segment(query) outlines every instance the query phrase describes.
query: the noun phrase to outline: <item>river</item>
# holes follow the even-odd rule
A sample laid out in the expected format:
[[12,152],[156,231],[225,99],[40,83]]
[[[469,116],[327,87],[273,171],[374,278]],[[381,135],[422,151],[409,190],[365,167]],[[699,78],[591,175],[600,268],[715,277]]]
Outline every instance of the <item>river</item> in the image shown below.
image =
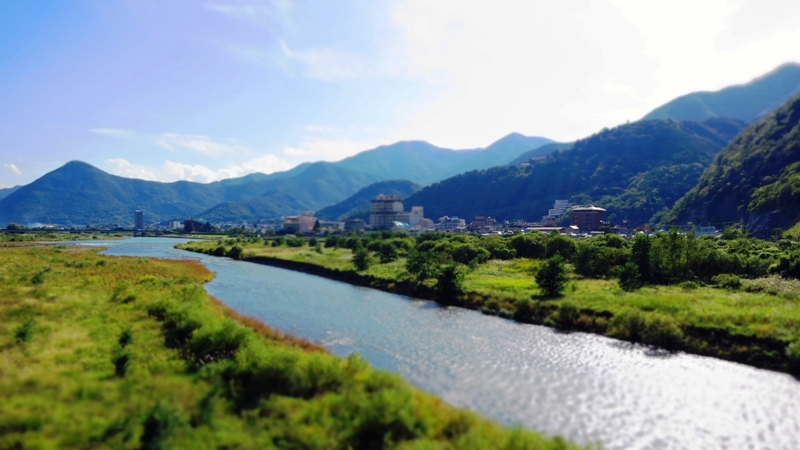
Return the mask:
[[108,246],[105,254],[165,258],[197,259],[217,275],[206,287],[207,291],[240,313],[250,315],[278,329],[321,344],[339,356],[357,352],[377,367],[398,373],[423,390],[505,424],[519,425],[552,435],[559,434],[582,444],[600,442],[608,449],[800,449],[800,383],[791,376],[716,359],[680,353],[667,355],[601,336],[582,333],[562,333],[546,327],[525,325],[475,312],[355,286],[302,273],[262,265],[190,253],[172,248],[183,239],[138,238],[115,241],[92,241],[87,244]]

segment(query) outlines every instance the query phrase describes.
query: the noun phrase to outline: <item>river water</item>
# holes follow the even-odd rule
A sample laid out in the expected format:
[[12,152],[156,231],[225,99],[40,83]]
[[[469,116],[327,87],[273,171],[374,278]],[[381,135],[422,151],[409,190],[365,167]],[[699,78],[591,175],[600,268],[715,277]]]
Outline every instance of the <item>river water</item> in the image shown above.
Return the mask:
[[354,286],[298,272],[182,251],[171,248],[182,239],[137,238],[118,241],[91,241],[91,245],[107,246],[106,254],[166,258],[197,259],[217,275],[206,287],[208,292],[242,314],[251,315],[280,330],[320,343],[339,356],[357,352],[379,368],[399,373],[415,385],[458,406],[467,408],[505,424],[519,425],[553,435],[559,434],[582,444],[601,442],[606,449],[800,449],[800,382],[787,375],[706,357],[683,354],[664,355],[605,337],[582,333],[561,333],[545,327],[520,324],[475,312]]

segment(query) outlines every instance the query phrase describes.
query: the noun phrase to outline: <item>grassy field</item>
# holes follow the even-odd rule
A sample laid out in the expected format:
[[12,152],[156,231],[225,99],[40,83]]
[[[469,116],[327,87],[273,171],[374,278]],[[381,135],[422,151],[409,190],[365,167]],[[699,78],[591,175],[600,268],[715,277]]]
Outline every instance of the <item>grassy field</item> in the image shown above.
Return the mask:
[[0,248],[0,407],[0,448],[494,448],[521,449],[574,447],[561,439],[550,439],[529,431],[503,428],[472,413],[459,410],[413,388],[397,376],[374,370],[358,356],[342,359],[328,354],[317,346],[278,333],[253,320],[240,317],[206,295],[201,285],[213,276],[197,262],[99,256],[96,249],[56,246],[8,245]]
[[[790,345],[800,341],[800,281],[780,278],[776,276],[744,281],[744,286],[737,290],[687,283],[668,286],[647,286],[630,292],[622,290],[615,279],[588,279],[572,274],[562,297],[544,298],[534,279],[534,273],[543,261],[523,258],[506,260],[492,260],[469,269],[464,266],[463,297],[451,303],[526,322],[599,333],[627,340],[714,356],[778,370],[795,370],[800,344]],[[355,272],[351,250],[341,248],[272,246],[241,241],[234,244],[244,247],[243,258],[267,257],[317,265],[341,272]],[[388,281],[375,287],[390,286],[392,282],[412,280],[405,268],[405,258],[380,265],[376,258],[367,270],[358,273]],[[221,244],[230,248],[235,242],[229,241],[220,243],[188,244],[182,247],[206,252]],[[429,286],[436,282],[428,279]]]

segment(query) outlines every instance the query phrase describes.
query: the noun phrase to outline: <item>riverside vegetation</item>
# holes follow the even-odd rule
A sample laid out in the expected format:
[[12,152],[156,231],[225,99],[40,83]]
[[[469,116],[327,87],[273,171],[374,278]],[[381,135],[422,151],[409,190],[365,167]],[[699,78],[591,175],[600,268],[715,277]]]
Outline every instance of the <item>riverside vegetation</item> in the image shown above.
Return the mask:
[[191,242],[178,246],[187,250],[281,266],[406,295],[435,299],[444,304],[465,307],[523,322],[596,333],[667,350],[679,350],[731,360],[780,371],[800,372],[800,255],[800,243],[788,239],[770,242],[746,237],[742,232],[730,227],[720,239],[669,232],[652,237],[639,234],[632,242],[612,234],[577,240],[557,234],[528,233],[511,236],[487,236],[426,233],[415,238],[403,233],[378,232],[365,235],[331,236],[324,239],[281,236],[270,238],[238,237],[212,242]]
[[8,245],[0,248],[0,401],[0,448],[476,448],[534,449],[575,447],[561,438],[550,439],[530,431],[503,428],[470,412],[459,410],[415,389],[394,374],[375,370],[356,354],[344,359],[330,355],[318,346],[276,332],[254,320],[239,316],[208,296],[201,285],[213,277],[199,262],[101,256],[98,249],[60,246]]

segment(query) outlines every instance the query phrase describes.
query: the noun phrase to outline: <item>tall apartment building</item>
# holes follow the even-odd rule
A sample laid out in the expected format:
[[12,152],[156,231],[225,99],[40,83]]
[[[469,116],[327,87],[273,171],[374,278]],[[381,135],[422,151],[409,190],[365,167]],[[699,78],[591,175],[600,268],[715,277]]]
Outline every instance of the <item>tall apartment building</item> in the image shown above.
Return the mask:
[[375,199],[370,201],[370,227],[373,229],[390,229],[394,227],[395,222],[408,223],[410,218],[408,212],[404,212],[402,202],[399,196],[389,196],[380,194]]
[[144,230],[144,211],[140,210],[136,210],[135,213],[135,224],[134,229],[137,230]]

